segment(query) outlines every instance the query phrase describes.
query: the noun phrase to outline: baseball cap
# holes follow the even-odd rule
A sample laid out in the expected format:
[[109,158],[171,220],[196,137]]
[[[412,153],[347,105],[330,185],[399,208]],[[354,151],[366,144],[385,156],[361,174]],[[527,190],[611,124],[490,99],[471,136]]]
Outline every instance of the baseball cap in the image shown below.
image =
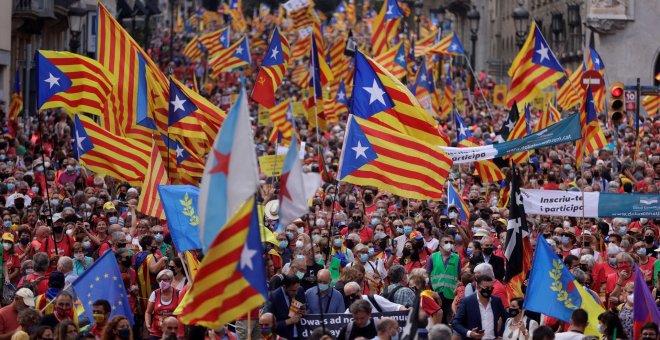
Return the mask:
[[105,202],[103,206],[103,210],[116,210],[115,205],[111,202]]
[[63,219],[63,218],[60,213],[56,213],[52,215],[52,222],[55,223]]
[[25,304],[30,307],[35,307],[35,298],[33,293],[30,289],[26,288],[20,288],[14,295],[23,298],[24,305]]
[[4,233],[2,236],[2,240],[4,241],[8,241],[14,243],[14,235],[10,233]]

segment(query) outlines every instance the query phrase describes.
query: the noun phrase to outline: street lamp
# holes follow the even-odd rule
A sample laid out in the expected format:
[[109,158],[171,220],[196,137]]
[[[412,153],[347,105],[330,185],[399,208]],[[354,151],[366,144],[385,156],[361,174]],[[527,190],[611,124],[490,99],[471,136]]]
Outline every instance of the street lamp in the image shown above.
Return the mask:
[[524,42],[528,29],[529,13],[527,9],[523,5],[523,0],[518,0],[518,6],[514,10],[512,16],[514,20],[514,24],[516,32],[516,44],[519,49],[521,48]]
[[88,13],[81,5],[79,1],[70,7],[68,14],[69,27],[71,35],[69,45],[70,52],[77,53],[78,49],[81,45],[80,38],[82,26],[83,18]]
[[472,51],[470,61],[472,67],[475,67],[476,43],[478,38],[477,34],[479,29],[480,14],[474,5],[467,13],[466,15],[468,19],[471,33]]
[[555,11],[551,13],[551,30],[553,34],[554,38],[555,46],[554,50],[559,52],[561,55],[561,47],[560,49],[561,41],[561,37],[564,32],[565,28],[563,16],[561,12]]
[[570,28],[571,41],[570,44],[570,49],[569,53],[576,52],[576,55],[580,49],[579,34],[579,27],[581,22],[580,13],[580,6],[575,3],[567,3],[567,22]]
[[416,34],[418,39],[420,38],[421,24],[421,20],[422,10],[424,5],[424,1],[422,0],[415,0],[414,5],[414,14],[416,18]]

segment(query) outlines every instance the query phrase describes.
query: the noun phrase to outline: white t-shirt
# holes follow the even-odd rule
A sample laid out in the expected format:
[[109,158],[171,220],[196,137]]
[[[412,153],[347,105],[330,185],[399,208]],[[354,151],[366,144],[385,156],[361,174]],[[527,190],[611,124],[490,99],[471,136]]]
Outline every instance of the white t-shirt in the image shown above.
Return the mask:
[[[174,294],[171,295],[173,296],[169,299],[171,300],[165,300],[164,301],[163,296],[161,293],[161,304],[165,306],[169,305],[172,303],[172,299],[174,296]],[[154,303],[156,302],[156,298],[155,289],[151,294],[148,301]]]
[[[379,295],[373,295],[373,297],[378,304],[382,311],[385,312],[399,311],[403,306],[392,302],[383,297]],[[372,306],[372,313],[376,313],[380,312],[373,306],[367,295],[362,295],[362,299],[368,301]],[[350,313],[348,307],[344,313]]]
[[576,332],[570,331],[567,332],[555,333],[555,340],[581,340],[584,338],[584,334]]

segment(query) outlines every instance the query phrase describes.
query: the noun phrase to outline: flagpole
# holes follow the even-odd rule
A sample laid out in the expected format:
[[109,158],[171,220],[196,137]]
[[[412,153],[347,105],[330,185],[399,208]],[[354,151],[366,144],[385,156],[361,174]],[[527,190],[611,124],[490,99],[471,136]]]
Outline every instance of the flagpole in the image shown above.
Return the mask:
[[[466,55],[463,55],[466,60],[466,63],[468,66],[472,75],[475,84],[480,91],[480,93],[486,104],[489,114],[491,113],[493,109],[491,108],[489,103],[487,99],[485,97],[484,92],[479,83],[477,80],[476,75]],[[476,103],[476,98],[475,101]]]
[[183,265],[185,275],[188,281],[188,282],[192,283],[192,277],[190,274],[189,267],[188,269],[189,264],[187,260],[183,257],[182,252],[179,252],[178,255]]

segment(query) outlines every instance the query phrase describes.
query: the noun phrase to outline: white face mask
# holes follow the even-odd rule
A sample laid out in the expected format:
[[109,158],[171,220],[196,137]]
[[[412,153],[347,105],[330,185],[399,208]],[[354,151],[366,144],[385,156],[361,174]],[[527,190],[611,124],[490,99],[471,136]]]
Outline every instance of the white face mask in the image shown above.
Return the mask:
[[8,251],[12,249],[13,245],[14,244],[8,243],[3,243],[3,249],[4,251]]
[[296,248],[300,249],[303,248],[304,244],[303,241],[298,240],[297,242],[296,240]]
[[448,217],[451,219],[456,219],[458,215],[457,213],[452,211],[452,213],[451,211],[448,215]]
[[66,229],[66,233],[68,236],[72,236],[73,235],[73,231],[72,229],[68,229],[67,231]]
[[443,249],[447,252],[453,252],[454,248],[454,245],[450,243],[448,243],[443,245]]
[[627,297],[627,301],[632,304],[633,302],[634,304],[634,294],[628,294]]
[[305,232],[304,228],[303,227],[299,227],[301,228],[298,228],[298,234],[304,234]]

